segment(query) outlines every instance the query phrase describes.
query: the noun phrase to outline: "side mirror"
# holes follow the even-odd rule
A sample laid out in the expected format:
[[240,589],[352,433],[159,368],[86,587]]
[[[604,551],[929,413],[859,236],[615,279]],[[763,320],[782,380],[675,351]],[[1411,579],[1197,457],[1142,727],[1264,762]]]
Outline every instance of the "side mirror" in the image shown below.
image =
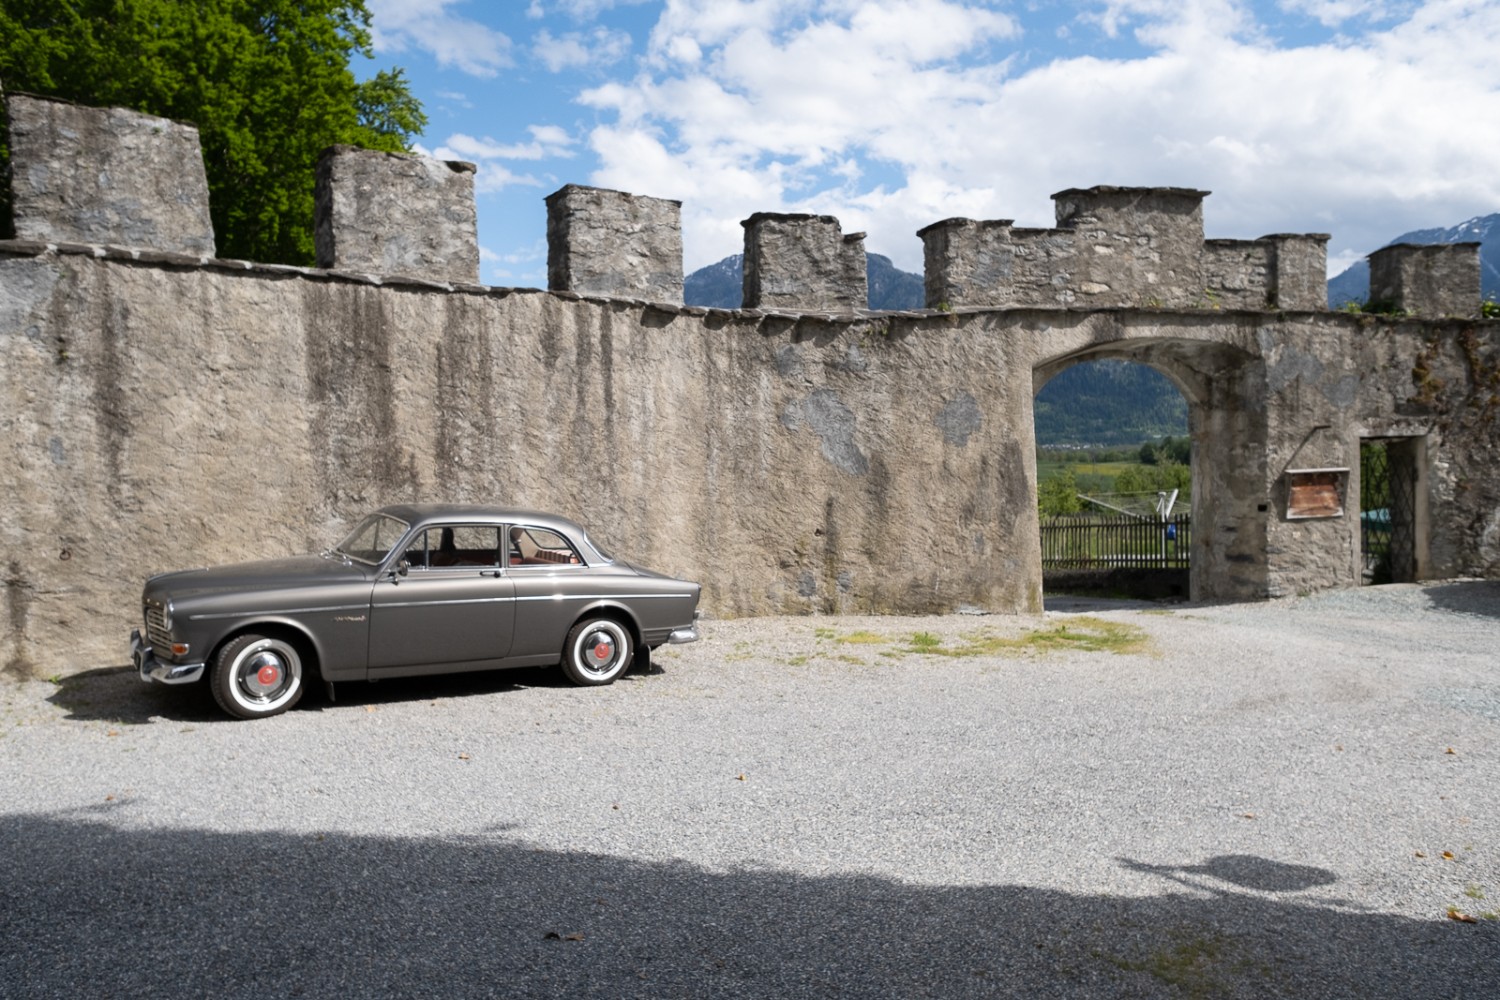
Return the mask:
[[411,562],[407,559],[403,558],[398,562],[397,571],[403,577],[407,576],[411,567]]

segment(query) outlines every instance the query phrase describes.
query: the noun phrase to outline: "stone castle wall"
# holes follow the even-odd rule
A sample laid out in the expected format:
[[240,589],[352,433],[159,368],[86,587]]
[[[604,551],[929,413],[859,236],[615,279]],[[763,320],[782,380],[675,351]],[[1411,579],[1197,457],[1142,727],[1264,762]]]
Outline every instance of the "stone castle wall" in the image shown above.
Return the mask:
[[[1359,517],[1288,518],[1286,482],[1294,469],[1333,467],[1357,470],[1362,436],[1420,441],[1427,537],[1420,574],[1500,576],[1500,481],[1492,384],[1500,384],[1500,339],[1491,323],[1206,307],[970,307],[881,315],[855,306],[854,241],[814,216],[761,241],[771,275],[802,253],[797,230],[830,248],[817,288],[792,285],[776,311],[690,309],[644,274],[672,274],[669,203],[580,188],[568,193],[569,233],[613,228],[621,258],[654,253],[659,262],[604,290],[585,291],[577,268],[552,291],[498,289],[422,275],[254,265],[153,247],[137,226],[89,242],[18,240],[0,244],[0,453],[5,469],[0,666],[12,672],[64,672],[119,663],[145,575],[163,570],[321,549],[370,506],[413,499],[539,506],[578,518],[623,555],[702,582],[708,614],[1039,611],[1041,582],[1031,410],[1035,388],[1071,363],[1099,357],[1125,357],[1163,370],[1188,398],[1194,438],[1193,596],[1202,599],[1252,599],[1359,583]],[[1149,288],[1186,296],[1191,242],[1248,262],[1212,266],[1263,302],[1286,255],[1318,256],[1317,238],[1273,238],[1233,247],[1202,243],[1180,193],[1158,200],[1162,217],[1133,223],[1117,190],[1076,229],[1018,231],[1003,223],[941,223],[923,240],[953,267],[928,270],[928,283],[991,289],[1005,267],[1042,287],[1047,267],[1082,246],[1113,246],[1133,274],[1166,260]],[[564,254],[588,248],[597,274],[601,241],[562,235]],[[1137,294],[1113,276],[1109,287],[1094,298]]]

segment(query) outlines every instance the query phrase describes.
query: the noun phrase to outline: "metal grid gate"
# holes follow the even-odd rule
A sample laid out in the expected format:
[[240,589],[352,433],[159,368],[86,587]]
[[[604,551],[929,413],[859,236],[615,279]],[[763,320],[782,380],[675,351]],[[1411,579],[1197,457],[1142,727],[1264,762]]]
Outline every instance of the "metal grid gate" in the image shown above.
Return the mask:
[[1404,449],[1392,449],[1393,441],[1366,439],[1360,445],[1360,491],[1361,547],[1363,559],[1363,582],[1369,584],[1413,581],[1416,575],[1415,556],[1415,470]]

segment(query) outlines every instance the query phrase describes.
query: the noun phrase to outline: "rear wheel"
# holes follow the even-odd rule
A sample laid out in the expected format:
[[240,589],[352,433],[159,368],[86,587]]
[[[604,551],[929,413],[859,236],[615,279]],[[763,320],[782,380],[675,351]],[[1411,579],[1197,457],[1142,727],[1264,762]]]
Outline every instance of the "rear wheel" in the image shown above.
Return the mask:
[[256,719],[280,714],[295,705],[302,695],[304,670],[301,656],[294,645],[282,639],[255,634],[247,634],[238,637],[223,646],[213,660],[210,685],[217,703],[228,713],[241,719]]
[[575,684],[586,686],[597,686],[611,683],[625,672],[631,661],[633,644],[628,629],[613,619],[597,618],[581,621],[569,633],[563,653],[562,666],[564,674]]

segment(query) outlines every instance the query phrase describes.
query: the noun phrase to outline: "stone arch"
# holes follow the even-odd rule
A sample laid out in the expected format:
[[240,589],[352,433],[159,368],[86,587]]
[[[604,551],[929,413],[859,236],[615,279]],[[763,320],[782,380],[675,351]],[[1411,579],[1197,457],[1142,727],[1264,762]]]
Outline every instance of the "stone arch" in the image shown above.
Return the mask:
[[1113,359],[1145,365],[1164,375],[1187,400],[1191,447],[1193,529],[1189,576],[1191,600],[1240,600],[1266,596],[1266,511],[1261,484],[1265,481],[1266,409],[1255,388],[1264,383],[1264,367],[1256,352],[1231,340],[1184,337],[1167,334],[1100,341],[1038,358],[1032,367],[1032,399],[1058,373],[1080,363]]

